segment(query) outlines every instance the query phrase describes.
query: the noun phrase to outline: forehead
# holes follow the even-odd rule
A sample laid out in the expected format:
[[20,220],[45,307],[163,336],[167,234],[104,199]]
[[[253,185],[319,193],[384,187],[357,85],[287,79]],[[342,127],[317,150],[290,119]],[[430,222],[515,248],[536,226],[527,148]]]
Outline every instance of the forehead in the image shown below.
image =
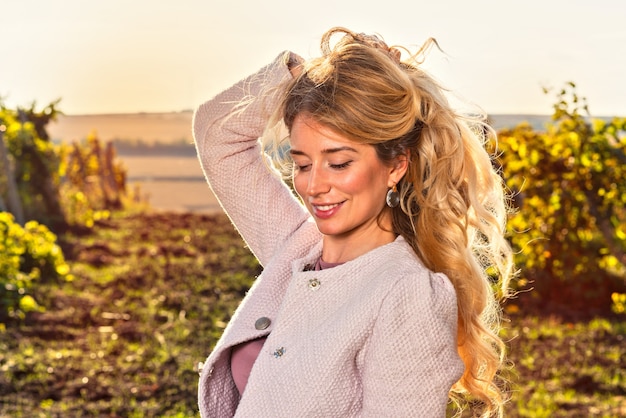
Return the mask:
[[304,151],[306,149],[312,150],[316,149],[339,148],[343,148],[357,152],[364,152],[373,151],[373,147],[369,145],[360,143],[351,139],[320,123],[312,117],[308,115],[298,115],[294,120],[290,134],[290,145],[292,149]]

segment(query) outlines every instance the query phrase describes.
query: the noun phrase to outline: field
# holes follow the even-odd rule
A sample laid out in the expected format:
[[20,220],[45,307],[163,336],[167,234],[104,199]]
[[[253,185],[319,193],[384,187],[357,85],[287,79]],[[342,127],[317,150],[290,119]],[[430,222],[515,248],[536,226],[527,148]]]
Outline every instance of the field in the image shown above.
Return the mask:
[[[179,417],[196,416],[197,364],[208,354],[242,296],[261,269],[222,213],[213,214],[156,212],[116,215],[113,219],[98,222],[91,231],[71,231],[60,237],[75,279],[64,283],[46,282],[37,288],[36,298],[47,308],[45,312],[31,313],[23,323],[11,323],[0,335],[0,417]],[[503,335],[508,342],[511,367],[507,373],[511,389],[511,400],[507,407],[507,417],[617,417],[626,415],[626,358],[624,354],[626,321],[613,318],[589,318],[573,322],[562,318],[518,315],[509,316]]]
[[120,158],[128,172],[128,182],[131,188],[140,187],[140,194],[149,202],[152,207],[173,212],[190,212],[213,213],[222,210],[207,184],[202,173],[197,156],[158,156],[126,155]]
[[79,142],[92,132],[103,141],[115,141],[119,159],[127,169],[129,190],[139,188],[139,195],[154,208],[176,212],[190,212],[213,213],[220,210],[219,204],[206,184],[196,155],[191,132],[192,112],[91,115],[61,115],[57,121],[50,124],[49,131],[51,138],[57,142]]

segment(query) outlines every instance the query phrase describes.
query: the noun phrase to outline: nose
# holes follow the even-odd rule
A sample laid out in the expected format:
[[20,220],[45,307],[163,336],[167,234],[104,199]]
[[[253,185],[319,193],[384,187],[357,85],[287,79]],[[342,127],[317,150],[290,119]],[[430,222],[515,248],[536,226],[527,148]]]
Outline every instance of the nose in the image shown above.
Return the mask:
[[308,182],[306,191],[309,196],[317,196],[326,192],[330,191],[330,185],[328,179],[327,174],[323,168],[313,164],[310,171],[309,170]]

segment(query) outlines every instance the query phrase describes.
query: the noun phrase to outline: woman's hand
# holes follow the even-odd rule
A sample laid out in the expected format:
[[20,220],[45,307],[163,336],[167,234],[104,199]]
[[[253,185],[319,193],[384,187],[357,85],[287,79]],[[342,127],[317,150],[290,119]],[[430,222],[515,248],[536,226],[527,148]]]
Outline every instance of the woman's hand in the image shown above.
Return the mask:
[[303,61],[301,57],[296,54],[292,52],[290,52],[289,57],[287,63],[287,65],[293,77],[295,78],[299,77],[302,72],[302,63]]

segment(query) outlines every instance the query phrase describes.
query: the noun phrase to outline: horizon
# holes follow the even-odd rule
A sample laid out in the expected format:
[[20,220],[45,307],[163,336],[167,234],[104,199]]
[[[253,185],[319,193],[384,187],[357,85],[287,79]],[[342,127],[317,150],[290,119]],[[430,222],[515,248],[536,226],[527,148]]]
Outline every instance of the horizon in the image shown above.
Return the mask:
[[[95,134],[99,139],[104,141],[139,142],[150,144],[164,143],[168,144],[177,143],[181,141],[192,142],[192,119],[193,113],[189,111],[180,111],[178,112],[141,112],[110,114],[59,115],[56,121],[51,121],[47,128],[49,135],[54,142],[66,142],[81,141],[90,135]],[[545,114],[493,114],[487,115],[489,123],[497,130],[505,128],[513,128],[524,122],[529,123],[535,130],[542,130],[551,119],[551,115]]]

